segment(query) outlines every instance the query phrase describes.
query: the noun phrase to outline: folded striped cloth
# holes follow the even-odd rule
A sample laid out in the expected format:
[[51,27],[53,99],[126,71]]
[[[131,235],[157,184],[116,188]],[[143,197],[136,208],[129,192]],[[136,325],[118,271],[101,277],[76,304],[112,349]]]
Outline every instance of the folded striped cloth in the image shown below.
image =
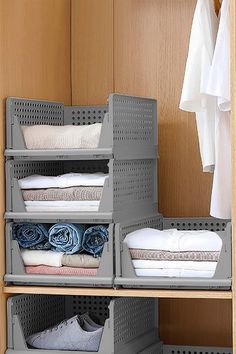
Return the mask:
[[100,200],[102,195],[103,187],[82,186],[80,187],[58,188],[40,189],[36,189],[22,190],[23,199],[26,201],[77,201],[82,200],[80,201],[93,200]]
[[220,252],[216,251],[194,251],[178,252],[174,252],[161,250],[139,249],[131,249],[133,248],[129,249],[131,256],[133,260],[139,259],[144,260],[169,261],[204,261],[213,262],[218,261],[220,256]]

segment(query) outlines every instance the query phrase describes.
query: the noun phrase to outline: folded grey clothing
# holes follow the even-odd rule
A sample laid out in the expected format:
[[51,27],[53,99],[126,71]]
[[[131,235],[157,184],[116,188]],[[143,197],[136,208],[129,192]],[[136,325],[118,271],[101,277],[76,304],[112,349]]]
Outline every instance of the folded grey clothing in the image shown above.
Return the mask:
[[167,261],[210,261],[215,262],[219,260],[220,252],[216,251],[190,251],[174,252],[161,250],[141,249],[133,249],[131,248],[129,249],[131,256],[132,260],[133,259],[152,260]]
[[84,254],[75,254],[71,255],[65,254],[62,257],[62,264],[63,266],[83,268],[98,268],[100,264],[100,257],[94,257],[90,255]]
[[38,189],[34,189],[22,190],[23,199],[26,201],[77,201],[82,200],[80,201],[93,200],[100,200],[102,195],[103,187],[95,186],[81,186],[79,187],[60,188]]

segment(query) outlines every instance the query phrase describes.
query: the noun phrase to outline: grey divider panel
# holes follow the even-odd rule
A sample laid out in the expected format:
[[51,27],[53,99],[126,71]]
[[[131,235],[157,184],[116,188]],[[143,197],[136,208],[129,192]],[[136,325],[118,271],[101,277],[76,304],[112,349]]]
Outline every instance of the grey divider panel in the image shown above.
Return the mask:
[[[159,288],[166,288],[207,289],[211,288],[218,289],[229,289],[231,285],[231,224],[226,221],[213,218],[168,218],[163,220],[163,228],[176,228],[180,230],[202,230],[202,229],[215,231],[221,237],[223,245],[215,273],[213,278],[185,278],[151,277],[140,277],[136,276],[129,250],[126,244],[122,243],[127,233],[136,229],[130,224],[130,229],[124,224],[117,224],[115,228],[116,256],[116,270],[115,285],[121,285],[124,287],[128,287]],[[142,227],[141,227],[137,220],[138,228],[146,227],[147,223],[144,219]],[[150,223],[150,227],[161,229],[160,225],[156,226]]]
[[[113,233],[114,225],[112,224],[108,225],[109,237],[109,241],[105,244],[101,258],[101,262],[96,276],[73,276],[30,274],[26,273],[19,246],[17,241],[12,238],[12,223],[7,221],[6,226],[6,274],[4,278],[6,282],[17,284],[46,285],[69,286],[77,286],[84,287],[88,286],[93,287],[112,287],[113,285],[113,247]],[[52,223],[47,221],[47,223]]]
[[146,348],[137,354],[163,354],[163,346],[162,342],[158,342],[160,343],[155,343],[150,346]]
[[[133,298],[113,299],[106,297],[92,297],[39,295],[20,295],[8,299],[8,353],[32,352],[32,350],[27,348],[26,339],[29,335],[42,330],[76,314],[81,314],[88,311],[96,316],[104,326],[104,330],[98,353],[103,354],[123,353],[124,354],[136,354],[146,347],[158,340],[155,313],[155,299],[141,299]],[[35,352],[40,353],[53,353],[53,351],[32,349]],[[91,352],[77,352],[83,354],[91,354]],[[67,354],[72,353],[67,351],[61,351]]]
[[[96,106],[71,106],[65,107],[62,103],[46,101],[41,101],[17,98],[7,98],[7,148],[5,152],[5,156],[13,156],[17,159],[35,159],[39,160],[60,159],[72,159],[76,160],[85,158],[88,159],[101,159],[114,157],[116,159],[132,159],[157,158],[157,115],[156,100],[139,97],[135,97],[116,94],[110,94],[108,101],[108,106],[104,105]],[[56,125],[80,125],[97,123],[98,122],[102,123],[102,127],[99,145],[98,149],[70,149],[48,150],[30,150],[26,148],[23,135],[21,129],[21,125],[45,124]]]
[[163,345],[163,354],[232,354],[234,350],[230,347],[206,347],[190,346],[186,346],[168,345]]
[[70,218],[76,219],[84,218],[97,219],[110,221],[123,220],[126,218],[137,217],[141,215],[147,215],[155,211],[157,198],[156,196],[157,176],[156,159],[146,159],[144,160],[105,160],[83,161],[30,161],[8,160],[6,163],[6,175],[7,195],[6,208],[8,213],[5,215],[9,218],[27,218],[31,217],[47,218],[49,214],[53,217],[53,213],[28,213],[26,211],[20,188],[17,180],[33,174],[56,175],[71,172],[86,172],[90,173],[98,171],[108,173],[109,177],[106,181],[103,190],[98,212],[57,212],[57,219]]

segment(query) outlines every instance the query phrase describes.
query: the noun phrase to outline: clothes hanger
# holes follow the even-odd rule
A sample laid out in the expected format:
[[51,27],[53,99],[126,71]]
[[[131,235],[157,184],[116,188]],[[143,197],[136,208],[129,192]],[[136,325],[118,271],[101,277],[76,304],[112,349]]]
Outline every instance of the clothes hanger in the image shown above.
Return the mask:
[[216,14],[218,15],[221,7],[221,1],[219,0],[214,0],[214,5]]

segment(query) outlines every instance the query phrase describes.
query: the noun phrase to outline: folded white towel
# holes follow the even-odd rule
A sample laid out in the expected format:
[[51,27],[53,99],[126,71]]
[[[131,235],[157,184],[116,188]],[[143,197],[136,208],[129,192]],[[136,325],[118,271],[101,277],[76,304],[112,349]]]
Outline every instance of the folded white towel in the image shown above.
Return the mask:
[[55,267],[61,267],[62,265],[62,258],[64,253],[58,252],[39,250],[31,250],[21,249],[21,253],[23,261],[25,266],[34,266],[43,265]]
[[105,179],[109,175],[102,173],[68,173],[62,175],[56,176],[52,176],[32,175],[18,180],[19,185],[21,189],[36,189],[57,188],[64,188],[78,186],[104,186]]
[[22,130],[25,142],[27,149],[86,149],[97,148],[99,144],[100,137],[102,125],[101,123],[97,123],[89,125],[72,125],[58,126],[44,125],[22,126]]
[[83,206],[81,207],[92,206],[99,206],[100,201],[92,200],[93,201],[89,201],[85,200],[87,201],[25,201],[25,205],[28,206],[43,206],[41,207],[48,206],[52,206],[65,207],[74,207],[72,206],[78,207]]
[[71,207],[67,207],[47,206],[41,207],[43,206],[26,206],[25,208],[27,212],[68,212],[68,213],[75,212],[98,212],[99,208],[100,207],[94,206],[89,206]]
[[208,262],[202,261],[204,262],[194,261],[166,261],[138,260],[134,260],[132,261],[134,268],[147,269],[181,269],[186,270],[207,271],[215,271],[217,266],[217,262]]
[[213,277],[215,272],[213,271],[198,271],[194,270],[174,269],[135,269],[135,272],[137,276],[151,277],[170,277],[187,278],[191,277],[196,278],[211,278]]
[[193,231],[179,231],[175,229],[163,230],[164,231],[148,228],[144,228],[133,232],[126,235],[124,241],[128,246],[129,248],[148,249],[160,250],[176,252],[191,251],[220,251],[222,247],[222,241],[217,233],[205,230]]
[[40,212],[38,211],[45,212],[47,211],[52,212],[63,211],[67,212],[76,211],[82,212],[83,211],[98,211],[99,207],[100,201],[25,201],[25,205],[27,213],[28,212]]

